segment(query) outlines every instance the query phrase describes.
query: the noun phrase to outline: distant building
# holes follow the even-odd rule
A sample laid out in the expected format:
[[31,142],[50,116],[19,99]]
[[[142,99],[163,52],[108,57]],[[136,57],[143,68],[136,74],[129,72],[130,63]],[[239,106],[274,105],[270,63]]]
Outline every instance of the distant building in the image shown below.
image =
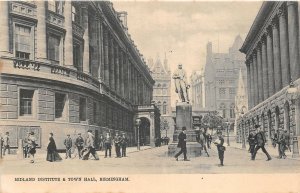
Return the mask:
[[[207,52],[205,68],[204,73],[204,84],[205,90],[204,94],[205,100],[205,106],[206,110],[211,111],[218,111],[222,117],[229,121],[229,122],[234,123],[235,117],[235,97],[237,93],[239,73],[240,68],[241,69],[243,77],[244,82],[246,82],[247,72],[246,74],[245,60],[245,56],[239,52],[239,49],[242,44],[242,39],[239,34],[235,39],[231,48],[229,48],[229,53],[215,53],[212,48],[212,44],[210,41],[207,45]],[[247,88],[247,85],[244,86]],[[233,125],[232,123],[231,129]]]
[[169,137],[173,135],[174,127],[174,122],[172,118],[171,101],[171,73],[166,56],[165,57],[162,62],[159,56],[155,59],[155,62],[151,57],[148,61],[148,65],[151,71],[152,76],[155,81],[155,84],[153,88],[153,101],[160,111],[161,117],[161,136],[163,137],[167,136]]
[[199,109],[203,109],[205,104],[204,92],[204,80],[203,71],[193,71],[191,77],[190,76],[191,81],[190,86],[191,84],[190,99],[192,104],[193,110]]

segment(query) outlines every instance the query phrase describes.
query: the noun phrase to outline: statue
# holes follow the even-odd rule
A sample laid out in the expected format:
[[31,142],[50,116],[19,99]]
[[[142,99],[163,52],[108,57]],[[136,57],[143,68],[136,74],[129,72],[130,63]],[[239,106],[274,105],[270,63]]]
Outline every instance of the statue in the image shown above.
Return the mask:
[[174,71],[173,78],[175,82],[175,92],[178,93],[179,97],[179,98],[182,102],[186,102],[189,103],[188,90],[190,86],[191,85],[188,85],[186,77],[186,73],[182,68],[182,64],[180,64],[179,63],[178,68],[175,72]]

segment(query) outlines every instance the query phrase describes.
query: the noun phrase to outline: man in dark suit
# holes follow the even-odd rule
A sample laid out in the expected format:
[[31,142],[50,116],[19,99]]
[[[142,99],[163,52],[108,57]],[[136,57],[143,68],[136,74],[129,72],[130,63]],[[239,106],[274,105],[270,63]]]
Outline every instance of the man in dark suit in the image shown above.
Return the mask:
[[258,131],[256,135],[255,136],[256,143],[257,143],[253,153],[252,156],[251,160],[255,160],[255,158],[257,151],[261,148],[264,153],[265,153],[267,157],[267,158],[266,162],[267,161],[271,160],[271,157],[266,150],[264,146],[265,146],[266,140],[266,138],[264,132],[261,128],[260,125],[256,125],[255,127]]
[[217,133],[218,138],[217,139],[214,143],[217,147],[219,159],[220,160],[220,164],[218,166],[222,167],[223,165],[224,167],[224,154],[225,150],[224,143],[224,139],[222,135],[222,132],[220,131],[218,132]]
[[178,161],[178,156],[182,154],[183,152],[184,156],[184,161],[191,161],[189,160],[188,160],[186,154],[187,154],[186,143],[187,139],[186,138],[186,127],[182,127],[182,132],[179,134],[178,139],[178,143],[177,147],[180,147],[181,149],[175,156],[176,161]]
[[71,153],[72,143],[72,139],[70,138],[70,134],[68,134],[66,139],[64,140],[64,144],[66,148],[66,158],[64,159],[71,158]]

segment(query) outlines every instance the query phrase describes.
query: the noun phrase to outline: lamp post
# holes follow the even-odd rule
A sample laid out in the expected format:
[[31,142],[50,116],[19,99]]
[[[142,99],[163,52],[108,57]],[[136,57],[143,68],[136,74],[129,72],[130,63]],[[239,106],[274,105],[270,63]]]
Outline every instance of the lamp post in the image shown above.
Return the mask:
[[227,146],[230,146],[229,137],[229,127],[230,123],[228,117],[226,120],[227,134]]
[[139,152],[140,148],[140,136],[139,132],[140,128],[141,120],[140,118],[137,118],[135,124],[137,128],[137,149]]
[[[289,87],[287,90],[287,97],[291,100],[292,104],[294,107],[295,108],[296,108],[295,103],[296,98],[297,100],[298,95],[298,91],[297,86],[296,88],[292,80],[291,81]],[[292,157],[299,157],[298,140],[297,138],[296,127],[293,131],[293,148]],[[294,113],[294,117],[296,123],[296,121],[297,117],[295,113],[295,110]]]

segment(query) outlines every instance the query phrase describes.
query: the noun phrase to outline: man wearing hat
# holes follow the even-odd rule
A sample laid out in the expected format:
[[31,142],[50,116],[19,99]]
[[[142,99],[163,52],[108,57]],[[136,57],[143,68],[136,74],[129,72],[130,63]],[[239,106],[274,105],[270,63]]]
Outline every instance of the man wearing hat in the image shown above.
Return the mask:
[[6,150],[8,150],[8,154],[10,154],[10,143],[9,132],[6,132],[5,136],[3,138],[3,155],[5,155]]
[[191,161],[187,159],[187,155],[185,154],[187,154],[186,143],[187,139],[186,134],[186,127],[182,127],[182,131],[178,136],[178,143],[177,147],[180,147],[181,149],[175,156],[176,161],[178,161],[179,154],[180,156],[183,152],[184,157],[184,161]]
[[86,145],[87,151],[85,155],[84,154],[82,160],[87,160],[89,159],[89,155],[92,154],[92,156],[93,156],[95,160],[99,160],[99,157],[96,151],[95,146],[95,137],[92,133],[92,130],[88,130],[87,135],[86,142],[85,147]]
[[214,143],[217,147],[219,159],[220,160],[220,164],[217,166],[224,166],[224,158],[225,146],[223,146],[224,144],[224,139],[222,135],[222,132],[220,131],[218,131],[217,134],[218,137],[216,141],[214,141]]
[[290,137],[286,129],[285,129],[282,131],[281,129],[278,142],[279,144],[279,157],[280,159],[283,158],[285,159],[287,157],[285,153],[286,150],[289,149],[289,139]]
[[78,150],[79,159],[83,158],[82,157],[81,152],[83,148],[84,144],[84,140],[81,135],[81,133],[78,133],[78,137],[76,139],[75,144]]
[[28,130],[25,137],[23,140],[23,152],[24,158],[27,158],[28,156],[28,142],[30,134],[30,133]]
[[121,150],[120,152],[121,148],[121,140],[122,142],[121,135],[120,137],[118,133],[116,133],[114,140],[116,154],[116,158],[121,158]]
[[271,156],[269,155],[264,146],[265,146],[266,140],[266,138],[264,132],[260,126],[261,125],[256,125],[255,127],[258,131],[256,135],[255,134],[255,139],[257,143],[257,144],[252,155],[252,156],[251,160],[255,160],[255,158],[257,151],[261,148],[264,153],[265,153],[267,157],[267,158],[266,162],[267,161],[271,160]]
[[67,134],[67,138],[64,140],[64,144],[66,148],[66,158],[65,159],[71,158],[71,153],[72,143],[72,139],[70,138],[70,134]]

